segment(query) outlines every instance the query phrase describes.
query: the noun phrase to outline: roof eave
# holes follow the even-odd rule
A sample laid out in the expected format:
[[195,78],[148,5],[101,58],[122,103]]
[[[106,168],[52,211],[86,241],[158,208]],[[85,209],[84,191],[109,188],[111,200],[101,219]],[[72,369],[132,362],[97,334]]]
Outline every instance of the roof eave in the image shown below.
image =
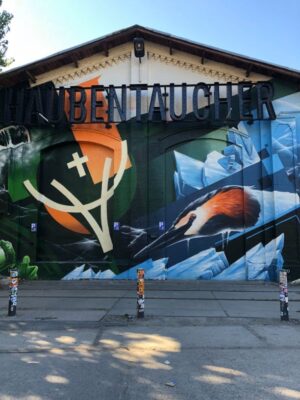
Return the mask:
[[136,36],[140,36],[149,41],[169,47],[173,49],[189,53],[200,57],[201,60],[208,59],[227,64],[240,68],[245,69],[245,76],[249,75],[249,71],[256,72],[269,76],[300,82],[300,71],[294,70],[226,51],[211,47],[158,31],[138,25],[133,26],[123,29],[85,43],[51,55],[47,57],[0,74],[0,86],[10,86],[34,80],[36,76],[41,74],[71,63],[76,62],[91,55],[102,52],[108,56],[109,49],[125,43],[132,40]]

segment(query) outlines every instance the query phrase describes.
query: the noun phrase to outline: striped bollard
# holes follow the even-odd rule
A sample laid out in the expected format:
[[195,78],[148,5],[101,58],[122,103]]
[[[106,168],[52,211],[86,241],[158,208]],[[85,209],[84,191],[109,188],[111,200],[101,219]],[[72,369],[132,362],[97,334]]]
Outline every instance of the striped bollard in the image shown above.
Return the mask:
[[137,269],[137,318],[144,318],[144,286],[145,288],[144,281],[144,269]]
[[280,312],[281,320],[284,321],[288,321],[289,319],[288,297],[288,284],[287,275],[288,271],[286,270],[283,270],[279,271],[279,278],[280,298]]
[[16,269],[11,269],[10,272],[10,277],[9,290],[10,292],[9,297],[8,316],[14,316],[16,315],[17,303],[18,283],[18,270]]

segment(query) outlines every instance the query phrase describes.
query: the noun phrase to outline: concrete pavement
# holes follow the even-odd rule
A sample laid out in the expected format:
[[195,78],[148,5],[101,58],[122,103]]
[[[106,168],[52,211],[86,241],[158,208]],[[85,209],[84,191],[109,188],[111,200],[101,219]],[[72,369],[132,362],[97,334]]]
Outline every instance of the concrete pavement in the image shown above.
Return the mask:
[[272,284],[250,283],[173,282],[146,282],[146,302],[145,319],[135,319],[135,283],[126,281],[85,282],[26,282],[21,285],[17,317],[7,318],[7,290],[0,289],[0,349],[1,373],[0,400],[82,399],[135,400],[142,396],[144,400],[171,400],[202,399],[206,400],[249,399],[300,399],[300,287],[290,288],[291,322],[280,322],[279,315],[278,287]]
[[[0,289],[0,325],[10,320],[18,322],[25,321],[43,321],[83,322],[96,323],[106,316],[121,316],[126,314],[134,316],[136,312],[136,285],[134,281],[112,281],[50,281],[28,282],[22,283],[19,288],[17,317],[7,319],[8,291],[4,288]],[[180,281],[147,281],[145,295],[145,312],[147,317],[181,317],[262,318],[278,320],[279,316],[279,292],[276,284],[268,284],[253,282],[234,282]],[[300,319],[300,286],[289,287],[290,318],[295,319]]]

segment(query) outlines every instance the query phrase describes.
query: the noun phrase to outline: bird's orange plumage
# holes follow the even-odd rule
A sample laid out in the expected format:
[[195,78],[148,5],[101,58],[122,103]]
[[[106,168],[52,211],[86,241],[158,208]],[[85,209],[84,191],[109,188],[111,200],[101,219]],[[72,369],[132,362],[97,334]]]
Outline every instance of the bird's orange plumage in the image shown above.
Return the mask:
[[223,215],[237,219],[244,219],[246,227],[248,225],[247,221],[255,214],[257,214],[257,211],[253,209],[254,205],[252,195],[246,190],[242,188],[235,188],[225,191],[219,192],[204,204],[204,207],[210,218],[217,215]]

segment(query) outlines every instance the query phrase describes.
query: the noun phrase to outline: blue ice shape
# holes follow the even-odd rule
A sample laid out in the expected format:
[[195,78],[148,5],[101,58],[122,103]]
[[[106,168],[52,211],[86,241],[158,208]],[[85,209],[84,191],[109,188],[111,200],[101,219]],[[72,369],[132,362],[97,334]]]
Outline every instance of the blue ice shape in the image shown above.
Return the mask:
[[174,181],[177,198],[181,195],[187,195],[196,191],[204,187],[203,178],[203,162],[200,161],[176,151],[174,153],[176,164],[176,168],[177,170],[174,175]]
[[94,279],[95,275],[95,273],[92,268],[90,268],[85,271],[83,271],[80,275],[79,279]]
[[285,171],[289,177],[295,184],[297,193],[299,193],[299,189],[300,177],[299,173],[300,157],[300,152],[299,137],[300,133],[299,128],[297,132],[297,127],[300,122],[300,114],[296,112],[292,118],[286,118],[278,119],[272,122],[272,143],[273,153],[279,154],[278,155],[285,167]]
[[246,270],[247,279],[250,280],[255,280],[258,275],[265,270],[266,265],[265,254],[265,247],[260,243],[254,247],[247,252],[244,257],[244,261]]
[[285,118],[283,119],[276,119],[276,120],[272,122],[272,139],[274,138],[276,140],[282,145],[285,147],[290,148],[295,147],[293,146],[298,144],[295,142],[296,128],[296,122],[295,118]]
[[236,160],[235,155],[229,155],[225,157],[223,157],[218,161],[221,166],[230,173],[232,174],[237,172],[241,170],[242,168],[242,167],[239,163],[234,160]]
[[192,187],[199,189],[203,188],[203,167],[204,163],[200,161],[178,152],[174,151],[175,158],[176,162],[176,167],[182,181]]
[[184,197],[184,193],[182,191],[182,184],[180,180],[179,175],[177,171],[175,171],[174,174],[174,186],[177,200],[183,197]]
[[217,280],[221,281],[226,280],[247,280],[247,275],[246,270],[245,261],[244,257],[242,257],[236,261],[227,268],[211,279],[213,280]]
[[163,258],[153,261],[152,268],[146,271],[145,274],[145,279],[162,280],[166,279],[166,265],[168,261],[168,258]]
[[212,152],[208,154],[204,164],[204,173],[205,179],[204,181],[206,186],[210,185],[232,174],[233,173],[227,170],[220,164],[220,160],[224,158],[223,154],[220,153],[216,151],[212,151]]
[[277,278],[277,273],[283,266],[283,258],[281,253],[284,245],[284,234],[282,234],[271,241],[265,246],[261,243],[258,244],[246,252],[246,254],[232,264],[226,269],[212,279],[215,280],[269,280],[275,281]]
[[263,258],[264,252],[264,246],[260,243],[255,246],[246,252],[246,254],[232,264],[225,270],[213,279],[216,280],[247,280],[247,262],[250,262],[251,259],[255,259],[256,262],[260,263]]
[[281,141],[274,138],[272,138],[272,143],[273,153],[278,154],[282,162],[286,167],[292,165],[296,160],[296,158],[294,150],[292,144],[288,145],[288,146],[281,143]]
[[263,249],[262,254],[258,255],[247,260],[248,276],[248,280],[254,280],[261,279],[264,272],[268,272],[267,273],[264,280],[276,280],[278,271],[282,269],[284,261],[281,253],[283,249],[284,243],[284,234],[281,234],[276,238],[269,242]]
[[264,270],[264,271],[260,273],[260,274],[256,276],[255,280],[266,281],[270,281],[269,274],[270,273],[266,270]]
[[262,162],[266,170],[268,175],[270,175],[274,174],[279,171],[280,171],[285,168],[284,167],[282,162],[278,155],[279,154],[273,154],[272,156],[262,160]]
[[147,260],[117,275],[115,275],[113,279],[131,279],[136,280],[137,278],[137,269],[139,269],[140,268],[145,270],[145,272],[152,268],[153,267],[153,263],[152,259],[147,259]]
[[200,161],[176,151],[174,153],[176,164],[176,170],[174,173],[174,183],[176,198],[179,199],[186,196],[240,171],[244,168],[261,161],[248,133],[231,127],[227,134],[228,141],[232,143],[223,149],[223,153],[216,151],[209,152],[204,163]]
[[80,265],[82,266],[77,267],[62,278],[62,280],[76,280],[80,279],[80,277],[85,268],[85,264]]
[[260,158],[256,150],[250,137],[247,133],[242,132],[237,129],[233,128],[231,128],[228,132],[227,137],[230,142],[235,145],[240,147],[242,151],[242,157],[240,157],[240,154],[236,160],[238,163],[240,158],[244,167],[246,167],[254,164],[260,161]]
[[255,226],[259,226],[267,222],[275,219],[285,214],[294,209],[299,207],[299,195],[296,193],[285,192],[275,191],[264,191],[254,190],[249,188],[252,194],[257,198],[260,203],[261,207],[261,211],[257,222]]
[[175,171],[174,174],[174,184],[176,196],[177,200],[184,197],[189,195],[197,191],[198,189],[194,187],[189,186],[188,184],[183,181],[177,171]]
[[224,155],[227,156],[233,156],[235,161],[241,165],[242,165],[242,149],[238,146],[234,145],[230,145],[226,147],[225,147],[223,151]]
[[112,271],[108,269],[108,270],[103,271],[102,273],[101,269],[94,277],[94,279],[112,279],[116,276],[115,275]]
[[216,252],[214,248],[210,248],[198,253],[191,257],[180,262],[169,268],[168,267],[167,274],[167,279],[176,277],[175,278],[182,273],[192,268],[201,262],[202,262],[214,256]]
[[274,253],[277,251],[282,251],[284,246],[284,234],[282,233],[276,238],[271,241],[265,246],[266,256],[267,260],[272,260],[270,259],[274,258]]
[[167,279],[205,279],[209,278],[210,279],[216,274],[220,273],[224,268],[228,267],[228,262],[226,257],[223,252],[216,252],[215,248],[210,248],[199,253],[167,269]]

